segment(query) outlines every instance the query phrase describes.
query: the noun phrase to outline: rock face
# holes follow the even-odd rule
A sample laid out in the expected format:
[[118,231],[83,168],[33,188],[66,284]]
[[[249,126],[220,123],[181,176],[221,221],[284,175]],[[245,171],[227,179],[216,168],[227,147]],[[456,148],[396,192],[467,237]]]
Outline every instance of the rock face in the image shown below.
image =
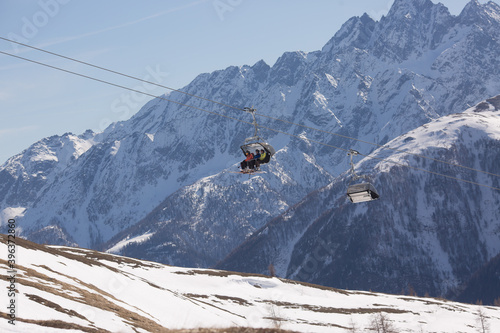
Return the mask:
[[[0,166],[0,212],[2,221],[17,216],[22,237],[41,242],[97,248],[176,265],[210,266],[221,260],[256,231],[289,215],[295,205],[317,195],[339,195],[344,187],[336,177],[347,169],[346,150],[353,148],[367,155],[376,149],[370,142],[384,144],[422,125],[467,108],[500,92],[499,70],[500,66],[500,7],[492,2],[482,5],[472,0],[459,16],[452,16],[443,5],[426,0],[397,1],[387,15],[377,22],[366,15],[349,19],[320,52],[285,52],[272,67],[260,61],[252,66],[233,67],[199,76],[182,90],[192,95],[174,92],[149,102],[130,120],[114,124],[102,133],[69,134],[42,140]],[[410,234],[399,235],[399,218],[419,229],[420,208],[433,200],[424,191],[437,191],[454,180],[436,176],[436,181],[414,179],[412,170],[393,168],[375,176],[384,196],[392,191],[396,202],[368,206],[390,212],[386,226],[396,229],[376,237],[413,238]],[[249,114],[192,96],[199,96],[237,107],[256,106],[262,134],[278,151],[272,162],[263,168],[268,173],[250,178],[229,173],[241,159],[239,146],[252,132]],[[451,194],[443,191],[438,199],[463,210],[448,216],[445,225],[430,225],[429,230],[445,228],[451,223],[470,223],[469,218],[477,218],[476,211],[467,211],[471,194],[496,197],[472,185],[466,190],[460,182],[461,191]],[[472,151],[429,152],[494,172],[493,149],[478,150],[496,142],[484,140],[473,146],[465,145],[458,148]],[[444,281],[455,287],[454,277],[474,271],[474,266],[494,255],[486,244],[469,262],[463,264],[458,275],[440,276],[418,289],[438,293],[444,292]],[[293,262],[276,264],[281,274],[297,277],[301,270],[287,271],[303,264],[308,255],[290,243],[289,254],[294,252]],[[329,209],[336,209],[333,198],[317,201],[315,210],[319,215],[304,215],[299,224],[307,228],[321,215],[327,220]],[[361,207],[354,208],[342,202],[345,212],[345,233],[356,235],[360,224],[348,219],[373,212]],[[421,201],[401,204],[401,200],[413,200],[400,188],[389,186],[394,174],[403,182],[409,179],[416,183],[406,184],[405,191],[419,188]],[[427,262],[424,252],[415,249],[412,256],[399,262],[402,271],[416,261]],[[423,168],[443,168],[442,164],[422,160],[415,163]],[[364,264],[366,272],[385,261],[385,256]],[[371,249],[366,242],[352,243],[356,252]],[[299,225],[295,235],[297,241],[307,241]],[[432,214],[449,214],[450,209],[436,207]],[[399,249],[376,241],[387,253]],[[490,231],[489,219],[482,218],[478,223]],[[465,174],[484,182],[492,182],[488,177]],[[456,251],[458,259],[462,248],[450,248],[443,251]],[[481,229],[477,229],[478,237],[488,238]],[[261,271],[261,264],[245,269]],[[373,228],[367,219],[365,233]],[[311,274],[302,279],[320,279]],[[324,186],[336,191],[326,194]],[[224,118],[214,112],[239,120]],[[454,142],[444,135],[442,140]],[[466,156],[479,160],[464,160]]]

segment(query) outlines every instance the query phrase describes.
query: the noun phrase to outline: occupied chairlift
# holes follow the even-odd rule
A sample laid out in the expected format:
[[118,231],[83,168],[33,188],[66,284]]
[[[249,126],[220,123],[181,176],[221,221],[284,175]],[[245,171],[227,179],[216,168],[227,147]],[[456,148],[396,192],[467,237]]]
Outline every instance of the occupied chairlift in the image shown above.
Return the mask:
[[275,149],[268,143],[258,135],[258,125],[256,121],[256,117],[255,115],[256,109],[247,107],[242,110],[251,114],[253,118],[254,132],[253,136],[245,139],[244,144],[240,147],[244,155],[248,151],[252,153],[258,150],[264,149],[267,155],[265,160],[260,163],[268,163],[270,159],[275,153]]
[[351,149],[348,154],[350,157],[350,163],[351,167],[350,171],[351,175],[351,180],[347,190],[347,195],[351,201],[351,202],[356,203],[376,200],[380,197],[373,185],[369,182],[365,182],[351,185],[352,182],[358,180],[362,178],[367,178],[364,175],[360,176],[356,174],[353,161],[353,156],[357,155],[360,153]]

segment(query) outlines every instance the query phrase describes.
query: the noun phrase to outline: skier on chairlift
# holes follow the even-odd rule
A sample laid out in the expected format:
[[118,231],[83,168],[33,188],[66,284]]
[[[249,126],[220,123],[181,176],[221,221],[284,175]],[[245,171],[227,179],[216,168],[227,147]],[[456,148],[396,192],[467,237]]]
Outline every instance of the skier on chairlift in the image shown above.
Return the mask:
[[[272,155],[274,155],[275,151],[273,147],[258,135],[258,126],[255,115],[256,109],[245,107],[247,108],[242,109],[246,112],[251,114],[253,118],[254,132],[253,136],[246,139],[241,147],[240,147],[243,152],[245,156],[245,160],[240,163],[241,173],[252,173],[258,171],[260,164],[268,163]],[[255,150],[255,155],[249,151]],[[257,170],[254,168],[257,167]]]
[[240,163],[241,170],[244,171],[248,170],[250,162],[254,159],[253,153],[252,155],[249,151],[246,151],[245,154],[246,157],[245,160]]

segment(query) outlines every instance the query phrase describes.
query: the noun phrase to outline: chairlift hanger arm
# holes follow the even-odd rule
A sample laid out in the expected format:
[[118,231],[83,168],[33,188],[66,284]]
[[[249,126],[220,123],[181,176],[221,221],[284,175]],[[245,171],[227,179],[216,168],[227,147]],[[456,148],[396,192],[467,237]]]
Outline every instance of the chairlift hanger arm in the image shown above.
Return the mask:
[[350,164],[351,166],[350,171],[352,179],[349,186],[347,190],[347,195],[351,201],[351,202],[356,203],[377,200],[379,197],[379,195],[374,187],[371,183],[367,182],[351,185],[352,182],[367,176],[363,175],[356,175],[355,168],[353,160],[353,156],[361,155],[357,150],[350,149],[347,155],[350,156]]
[[258,137],[258,125],[256,119],[256,109],[252,107],[253,108],[248,107],[244,107],[243,110],[246,112],[251,114],[253,118],[253,123],[252,123],[254,126],[254,133],[253,137],[259,138]]
[[352,149],[350,149],[347,155],[350,156],[350,167],[351,165],[350,172],[353,179],[354,180],[356,180],[363,177],[357,175],[355,171],[355,168],[353,160],[353,156],[355,156],[361,154],[357,151]]

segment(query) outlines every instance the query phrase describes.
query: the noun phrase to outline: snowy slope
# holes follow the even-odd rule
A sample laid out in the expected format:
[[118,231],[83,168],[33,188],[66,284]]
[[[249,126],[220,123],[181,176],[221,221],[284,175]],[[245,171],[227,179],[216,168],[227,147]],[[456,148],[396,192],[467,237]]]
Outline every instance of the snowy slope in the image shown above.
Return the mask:
[[[180,268],[77,248],[43,246],[20,239],[17,244],[16,282],[17,296],[15,303],[17,307],[15,326],[8,323],[4,307],[1,312],[0,328],[2,332],[59,332],[63,329],[78,332],[161,332],[167,329],[189,328],[248,327],[278,327],[300,332],[352,332],[353,327],[359,330],[371,329],[381,317],[397,332],[476,332],[480,311],[493,331],[500,327],[500,308],[455,303],[444,300],[332,289],[269,277],[215,270]],[[6,236],[1,235],[0,252],[7,253]],[[7,271],[6,261],[1,261],[2,271]],[[3,290],[6,286],[6,279],[2,277]]]
[[394,139],[356,164],[357,173],[369,175],[381,195],[378,201],[353,205],[349,202],[345,194],[348,181],[345,174],[327,186],[312,193],[262,228],[216,267],[245,272],[265,273],[269,263],[273,263],[279,276],[335,287],[367,289],[386,292],[414,289],[418,294],[445,295],[466,283],[475,272],[500,252],[500,167],[497,163],[500,159],[500,95],[481,103],[465,112],[442,117]]

